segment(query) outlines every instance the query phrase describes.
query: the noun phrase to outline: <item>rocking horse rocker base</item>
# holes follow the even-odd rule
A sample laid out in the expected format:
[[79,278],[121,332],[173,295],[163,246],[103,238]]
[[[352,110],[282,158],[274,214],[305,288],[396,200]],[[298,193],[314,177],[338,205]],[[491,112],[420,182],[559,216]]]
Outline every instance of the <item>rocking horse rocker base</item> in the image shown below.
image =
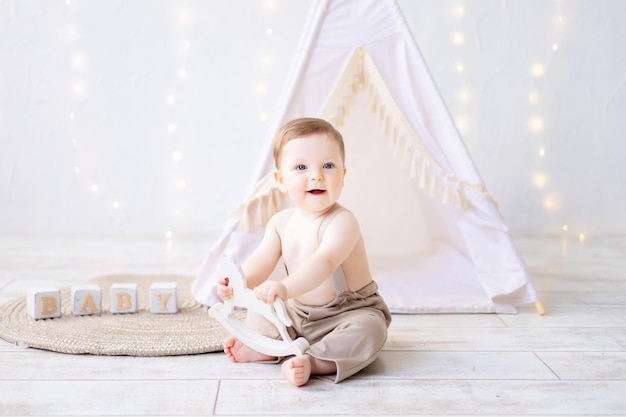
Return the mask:
[[[251,349],[270,356],[283,357],[293,355],[302,355],[309,347],[308,341],[302,337],[293,340],[287,332],[287,327],[293,325],[286,313],[283,301],[279,298],[272,304],[267,304],[257,299],[253,291],[247,287],[243,273],[239,265],[226,255],[222,255],[219,271],[220,277],[228,277],[228,285],[233,288],[233,297],[221,303],[214,304],[209,310],[209,315],[217,320],[236,338]],[[245,308],[259,314],[276,326],[282,340],[269,338],[258,333],[249,328],[233,314],[236,307]]]

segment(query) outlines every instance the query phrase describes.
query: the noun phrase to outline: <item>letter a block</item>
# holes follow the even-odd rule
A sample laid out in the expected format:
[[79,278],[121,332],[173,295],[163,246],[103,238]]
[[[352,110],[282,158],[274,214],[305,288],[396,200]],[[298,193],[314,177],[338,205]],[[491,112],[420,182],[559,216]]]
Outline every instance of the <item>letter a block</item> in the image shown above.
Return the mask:
[[177,284],[174,282],[154,282],[150,288],[150,312],[160,314],[173,314],[177,312]]
[[137,284],[127,283],[112,284],[110,291],[111,313],[117,314],[128,313],[137,313]]
[[27,309],[29,316],[35,319],[43,319],[61,317],[61,297],[60,290],[54,287],[41,287],[39,288],[29,289],[27,292]]
[[71,286],[71,291],[72,311],[74,315],[86,315],[101,314],[101,288],[96,284],[86,284],[84,285]]

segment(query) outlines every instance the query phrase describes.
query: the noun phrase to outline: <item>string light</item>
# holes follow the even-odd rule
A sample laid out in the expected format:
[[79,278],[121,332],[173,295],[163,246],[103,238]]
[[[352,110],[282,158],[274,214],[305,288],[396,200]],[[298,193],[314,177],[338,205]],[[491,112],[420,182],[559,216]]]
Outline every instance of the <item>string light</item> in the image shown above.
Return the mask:
[[192,19],[192,15],[191,14],[188,10],[179,10],[177,16],[178,14],[178,18],[179,22],[184,23],[190,23]]
[[[537,135],[541,133],[545,130],[545,123],[543,118],[537,114],[529,118],[528,123],[529,131],[533,134]],[[534,78],[539,78],[545,75],[546,69],[544,64],[540,62],[535,62],[530,64],[529,73]],[[549,212],[558,210],[556,199],[552,196],[543,196],[543,206],[545,210]],[[534,173],[532,181],[534,186],[538,188],[544,188],[547,182],[547,178],[545,173]],[[535,106],[540,103],[540,96],[539,92],[532,89],[528,95],[528,104]],[[537,152],[539,157],[542,158],[546,155],[546,150],[544,146],[540,145]],[[560,48],[557,41],[551,43],[551,50],[555,53]],[[564,19],[562,15],[558,14],[556,18],[558,23],[562,23]],[[561,229],[566,233],[569,229],[568,224],[562,224]],[[580,234],[578,240],[584,240],[584,235]],[[564,241],[564,251],[566,251],[567,243],[568,242]]]
[[90,189],[90,190],[94,193],[98,192],[99,188],[97,184],[91,184]]
[[533,184],[538,188],[543,188],[546,184],[547,180],[545,174],[541,173],[535,173],[533,177]]
[[451,12],[451,13],[454,17],[459,18],[463,17],[465,13],[465,10],[463,6],[461,5],[456,5],[452,7]]
[[536,63],[531,66],[531,74],[532,76],[537,78],[542,76],[544,74],[545,70],[544,66],[542,64]]
[[258,95],[262,95],[266,93],[267,93],[268,89],[267,83],[259,82],[257,83],[256,84],[256,92]]
[[456,70],[459,72],[463,72],[464,68],[462,64],[458,63],[456,65]]
[[274,0],[265,0],[264,5],[265,9],[269,11],[272,11],[276,6],[276,1]]
[[453,42],[454,44],[459,46],[463,44],[464,42],[464,35],[461,33],[455,33],[453,37]]
[[468,89],[463,89],[458,92],[458,100],[461,102],[468,102],[470,98],[470,93]]
[[[195,46],[189,37],[182,37],[180,61],[173,64],[178,68],[176,75],[177,80],[185,80],[189,78],[190,74],[187,61],[191,48]],[[171,135],[178,131],[181,126],[176,120],[178,117],[175,105],[180,101],[176,91],[170,91],[166,96],[166,102],[168,107],[169,117],[171,121],[166,125],[167,132]],[[179,23],[186,26],[190,25],[194,19],[193,13],[190,10],[182,9],[177,11],[177,16]],[[181,167],[183,159],[183,153],[179,150],[173,149],[170,154],[172,161]],[[178,189],[183,190],[187,187],[187,183],[185,179],[180,179],[173,182]],[[163,233],[166,239],[171,239],[173,235],[173,231],[169,230]],[[177,216],[182,214],[182,209],[177,209],[175,212]],[[173,202],[179,206],[180,202]]]
[[268,120],[268,115],[266,113],[262,113],[259,118],[260,121],[264,122]]
[[536,134],[542,132],[544,128],[544,122],[542,118],[538,116],[535,116],[530,118],[528,123],[529,129],[531,132]]
[[75,85],[74,83],[73,89],[74,93],[78,96],[81,96],[85,94],[85,88],[84,84],[80,83],[76,83]]
[[120,208],[120,202],[116,200],[117,201],[113,201],[112,205],[113,209],[115,209],[116,210]]
[[273,64],[273,60],[271,56],[267,55],[263,56],[261,61],[262,63],[265,67],[269,67]]
[[271,28],[267,28],[266,30],[266,34],[268,35],[272,35],[273,33],[273,29]]
[[468,117],[464,115],[460,115],[455,118],[455,124],[459,132],[463,133],[463,134],[468,132],[469,131],[469,127],[470,125]]
[[83,55],[81,54],[77,54],[73,56],[72,62],[73,66],[77,69],[83,69],[85,66],[85,59]]
[[586,238],[586,237],[584,233],[581,233],[578,235],[578,239],[580,243],[584,243],[584,242]]

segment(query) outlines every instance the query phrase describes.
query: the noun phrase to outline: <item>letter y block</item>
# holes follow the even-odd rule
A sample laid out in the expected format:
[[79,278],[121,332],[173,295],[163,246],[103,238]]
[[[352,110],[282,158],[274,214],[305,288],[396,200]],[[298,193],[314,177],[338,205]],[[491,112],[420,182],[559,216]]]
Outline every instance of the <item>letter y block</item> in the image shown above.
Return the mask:
[[154,282],[150,288],[150,312],[158,314],[173,314],[177,312],[177,284],[174,282]]

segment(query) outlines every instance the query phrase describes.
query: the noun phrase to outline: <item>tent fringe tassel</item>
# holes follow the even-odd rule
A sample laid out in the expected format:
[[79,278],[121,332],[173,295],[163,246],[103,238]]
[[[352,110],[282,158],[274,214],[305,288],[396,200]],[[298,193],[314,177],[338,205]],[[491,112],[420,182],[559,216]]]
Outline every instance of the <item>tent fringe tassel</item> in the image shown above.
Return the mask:
[[[342,126],[356,95],[362,92],[366,92],[370,111],[374,114],[383,135],[390,139],[394,157],[399,159],[403,168],[409,170],[410,178],[418,180],[418,186],[423,189],[428,187],[432,197],[443,192],[442,201],[447,204],[453,204],[460,209],[468,209],[468,204],[466,192],[470,191],[485,199],[497,207],[497,203],[482,184],[474,184],[461,180],[451,173],[445,173],[421,142],[418,136],[401,116],[375,65],[363,47],[359,46],[355,50],[334,93],[326,104],[322,115],[337,126]],[[437,187],[438,181],[445,182],[445,186]],[[422,168],[418,176],[418,163]]]

